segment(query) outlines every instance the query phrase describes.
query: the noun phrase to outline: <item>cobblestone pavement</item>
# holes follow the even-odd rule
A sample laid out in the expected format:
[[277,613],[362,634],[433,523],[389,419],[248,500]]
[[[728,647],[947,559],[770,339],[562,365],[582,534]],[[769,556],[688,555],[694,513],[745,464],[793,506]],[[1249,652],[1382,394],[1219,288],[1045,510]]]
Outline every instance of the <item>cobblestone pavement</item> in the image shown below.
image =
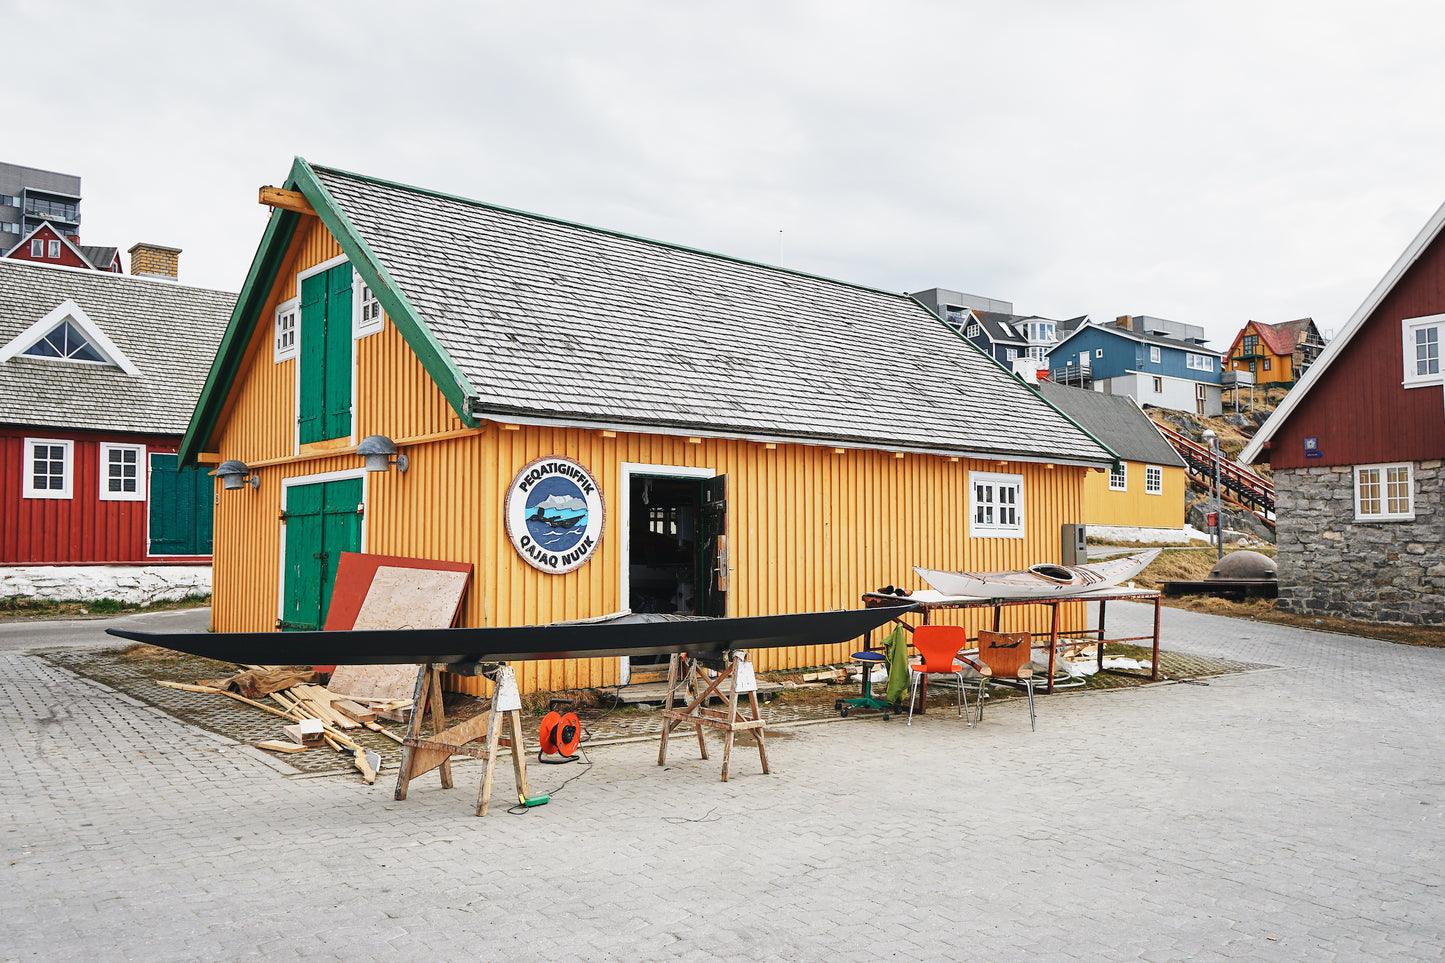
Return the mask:
[[[656,744],[639,741],[591,751],[592,766],[533,767],[533,792],[555,792],[551,804],[512,816],[505,811],[511,771],[503,765],[491,816],[471,816],[480,767],[459,763],[454,791],[424,776],[398,804],[391,779],[308,778],[248,747],[190,725],[30,654],[0,654],[0,921],[0,959],[100,959],[497,957],[522,960],[665,959],[1309,960],[1438,959],[1445,953],[1445,913],[1441,913],[1443,650],[1416,648],[1166,609],[1163,623],[1170,648],[1279,668],[1209,678],[1207,685],[1169,684],[1041,698],[1037,733],[1020,699],[993,706],[978,728],[937,709],[911,726],[874,719],[788,730],[768,743],[773,775],[760,774],[756,752],[734,751],[732,781],[718,782],[719,752],[703,762],[690,738],[675,741],[666,768],[656,767]],[[1146,620],[1150,609],[1122,604],[1110,609],[1111,629]]]

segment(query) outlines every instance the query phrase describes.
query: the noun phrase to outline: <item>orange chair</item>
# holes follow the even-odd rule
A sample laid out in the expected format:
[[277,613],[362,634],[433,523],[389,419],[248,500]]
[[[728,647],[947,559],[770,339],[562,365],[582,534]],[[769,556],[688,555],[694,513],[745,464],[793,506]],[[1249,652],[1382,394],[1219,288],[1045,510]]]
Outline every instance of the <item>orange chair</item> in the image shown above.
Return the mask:
[[1036,732],[1032,671],[1029,665],[1032,655],[1032,636],[1028,633],[998,633],[980,629],[978,636],[978,659],[987,669],[980,681],[976,699],[979,717],[981,721],[985,685],[991,683],[1007,685],[1011,688],[1024,687],[1027,693],[1032,730]]
[[922,625],[915,628],[911,642],[923,658],[922,664],[910,664],[911,677],[909,711],[909,726],[911,722],[918,686],[926,675],[952,675],[957,678],[959,695],[959,714],[972,725],[971,715],[967,714],[967,703],[963,677],[963,666],[956,658],[957,653],[967,645],[967,631],[961,626]]

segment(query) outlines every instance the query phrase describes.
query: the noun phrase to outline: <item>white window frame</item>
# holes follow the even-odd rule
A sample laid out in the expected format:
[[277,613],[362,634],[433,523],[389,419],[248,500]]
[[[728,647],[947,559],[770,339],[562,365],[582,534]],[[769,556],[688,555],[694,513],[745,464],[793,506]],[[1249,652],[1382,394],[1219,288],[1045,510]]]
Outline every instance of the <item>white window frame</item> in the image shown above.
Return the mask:
[[1145,490],[1145,494],[1156,495],[1162,495],[1163,483],[1162,466],[1146,465]]
[[[1385,463],[1355,466],[1352,474],[1353,480],[1354,520],[1364,522],[1391,521],[1411,521],[1415,519],[1413,464],[1407,463]],[[1405,473],[1406,495],[1405,511],[1388,512],[1390,498],[1389,487],[1389,471],[1403,469]],[[1378,499],[1380,512],[1363,513],[1361,491],[1362,475],[1371,472],[1379,472],[1374,480],[1380,487]]]
[[45,255],[45,244],[43,239],[37,238],[31,240],[30,251],[31,258],[43,258]]
[[51,259],[58,259],[61,254],[61,241],[54,239],[48,240],[48,250],[47,257]]
[[1005,349],[1005,361],[1012,362],[1018,358],[1018,352],[1016,348],[1010,347]]
[[1114,466],[1111,466],[1108,473],[1109,477],[1109,491],[1127,491],[1127,463],[1120,461],[1117,466],[1119,470],[1117,476],[1114,470]]
[[381,331],[384,326],[384,312],[375,294],[359,274],[354,272],[353,287],[353,332],[356,339]]
[[[1025,503],[1024,480],[1022,475],[985,472],[969,472],[969,524],[971,537],[1015,538],[1025,538]],[[1012,510],[1012,523],[999,521],[1004,512]],[[1004,489],[1013,489],[1012,499],[1000,498]],[[984,513],[987,521],[979,521],[980,513]],[[979,488],[985,489],[984,497],[980,497]]]
[[1151,345],[1149,349],[1150,355],[1149,359],[1151,363],[1161,363],[1161,350],[1159,346],[1155,345]]
[[299,350],[300,317],[299,304],[299,297],[282,302],[276,309],[273,320],[273,362],[277,363],[295,358]]
[[1210,356],[1191,353],[1186,353],[1186,363],[1188,368],[1203,371],[1213,371],[1213,360]]
[[[109,443],[103,442],[99,445],[98,496],[100,501],[144,501],[146,497],[147,466],[145,445]],[[131,492],[122,491],[118,492],[111,491],[109,486],[111,453],[129,451],[135,453],[135,490]]]
[[[1402,384],[1406,389],[1445,383],[1445,313],[1428,316],[1402,319],[1402,347],[1403,377]],[[1437,360],[1437,372],[1417,375],[1417,360],[1415,354],[1416,331],[1432,329],[1436,330]]]
[[[69,500],[73,498],[73,481],[75,472],[74,457],[74,442],[70,440],[42,438],[24,438],[23,453],[22,497],[29,499],[48,499]],[[64,449],[63,464],[63,487],[59,489],[35,489],[34,484],[34,450],[37,445],[60,446]]]
[[1095,351],[1094,357],[1099,359],[1103,358],[1104,354],[1104,350],[1101,348],[1096,348]]
[[972,322],[967,325],[966,332],[966,337],[971,338],[979,337],[981,330],[979,324],[975,322]]

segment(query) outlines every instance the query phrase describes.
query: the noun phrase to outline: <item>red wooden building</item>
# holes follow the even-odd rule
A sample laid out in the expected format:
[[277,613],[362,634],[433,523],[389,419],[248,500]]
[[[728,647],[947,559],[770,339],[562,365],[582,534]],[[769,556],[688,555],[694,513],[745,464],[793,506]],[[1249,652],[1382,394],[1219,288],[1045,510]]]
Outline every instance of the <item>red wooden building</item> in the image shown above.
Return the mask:
[[207,590],[209,579],[212,480],[201,473],[177,470],[176,450],[235,300],[232,294],[91,270],[76,270],[0,259],[0,597],[38,594],[61,598],[124,596],[137,585],[137,565],[145,569],[144,585],[163,594],[165,584],[180,581],[189,589]]
[[1404,623],[1437,623],[1445,619],[1445,473],[1445,423],[1441,347],[1445,332],[1445,209],[1440,208],[1241,454],[1242,462],[1269,461],[1277,491],[1280,606],[1300,612],[1337,614],[1365,620]]
[[62,234],[46,221],[37,227],[5,254],[8,259],[29,261],[54,266],[70,267],[86,270],[112,270],[111,263],[99,268],[94,264],[74,239]]

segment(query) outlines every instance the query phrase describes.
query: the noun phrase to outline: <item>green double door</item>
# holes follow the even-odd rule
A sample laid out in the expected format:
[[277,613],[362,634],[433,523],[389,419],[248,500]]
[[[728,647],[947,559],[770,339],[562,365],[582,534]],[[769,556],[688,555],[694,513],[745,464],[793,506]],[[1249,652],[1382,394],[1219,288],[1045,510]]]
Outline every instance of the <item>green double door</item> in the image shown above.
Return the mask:
[[282,610],[280,627],[285,630],[319,630],[323,626],[330,602],[340,555],[344,551],[360,552],[363,488],[362,479],[347,479],[292,487],[288,489],[285,517],[285,563]]

